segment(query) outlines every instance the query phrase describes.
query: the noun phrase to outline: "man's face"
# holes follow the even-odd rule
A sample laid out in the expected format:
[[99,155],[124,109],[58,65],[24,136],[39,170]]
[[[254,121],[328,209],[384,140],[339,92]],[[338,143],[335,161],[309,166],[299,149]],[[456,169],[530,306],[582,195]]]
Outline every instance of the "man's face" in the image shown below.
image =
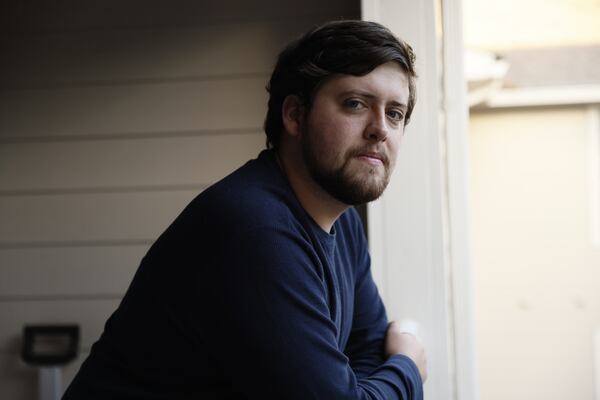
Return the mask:
[[404,117],[406,113],[409,96],[408,78],[399,65],[393,62],[381,65],[365,76],[339,75],[328,80],[317,92],[314,98],[310,112],[303,122],[301,133],[303,159],[312,179],[330,195],[344,204],[357,205],[377,199],[383,192],[387,185],[395,165],[399,145],[404,132]]

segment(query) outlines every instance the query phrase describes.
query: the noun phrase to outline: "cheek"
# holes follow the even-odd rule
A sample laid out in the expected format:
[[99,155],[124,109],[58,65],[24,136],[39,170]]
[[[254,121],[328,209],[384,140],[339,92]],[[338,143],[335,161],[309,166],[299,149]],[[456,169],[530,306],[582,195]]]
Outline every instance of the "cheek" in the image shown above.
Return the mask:
[[327,138],[328,141],[331,146],[335,146],[338,150],[338,152],[343,152],[351,148],[362,144],[361,142],[362,132],[358,124],[343,118],[342,120],[330,121]]
[[399,150],[401,139],[395,139],[389,143],[388,150],[388,154],[390,161],[391,166],[394,166],[396,163],[399,151]]
[[351,126],[351,125],[343,121],[328,120],[330,121],[320,121],[322,122],[311,126],[311,130],[315,137],[315,142],[319,144],[321,148],[317,150],[323,152],[327,152],[332,155],[343,153],[350,147],[352,143]]
[[308,127],[312,136],[311,141],[317,148],[314,149],[322,159],[328,159],[337,164],[345,162],[348,153],[365,144],[362,141],[364,121],[359,118],[352,118],[343,115],[337,110],[331,110],[323,106],[319,111],[325,112],[315,112],[309,119]]

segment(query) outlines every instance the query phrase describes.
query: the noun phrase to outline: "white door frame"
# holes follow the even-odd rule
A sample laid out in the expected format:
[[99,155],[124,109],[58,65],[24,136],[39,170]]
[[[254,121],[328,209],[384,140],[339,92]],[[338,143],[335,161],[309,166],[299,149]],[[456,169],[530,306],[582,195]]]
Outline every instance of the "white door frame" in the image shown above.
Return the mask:
[[417,104],[406,133],[392,182],[381,199],[368,205],[369,237],[374,275],[386,304],[390,320],[412,319],[418,323],[420,336],[426,347],[428,356],[429,379],[425,386],[427,400],[478,400],[478,382],[476,370],[471,276],[468,190],[468,140],[467,133],[468,111],[464,73],[460,1],[438,0],[362,0],[362,19],[381,22],[411,44],[417,56]]

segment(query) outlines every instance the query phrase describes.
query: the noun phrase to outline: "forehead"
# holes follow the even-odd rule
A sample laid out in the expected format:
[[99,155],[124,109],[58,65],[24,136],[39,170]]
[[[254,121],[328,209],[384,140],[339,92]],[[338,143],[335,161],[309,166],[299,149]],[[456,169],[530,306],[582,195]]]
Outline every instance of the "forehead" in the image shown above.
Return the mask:
[[379,66],[369,73],[363,76],[359,76],[340,74],[331,77],[318,91],[317,96],[320,94],[334,96],[355,92],[361,93],[385,102],[396,102],[402,104],[408,104],[409,94],[409,87],[408,76],[397,62],[389,62]]

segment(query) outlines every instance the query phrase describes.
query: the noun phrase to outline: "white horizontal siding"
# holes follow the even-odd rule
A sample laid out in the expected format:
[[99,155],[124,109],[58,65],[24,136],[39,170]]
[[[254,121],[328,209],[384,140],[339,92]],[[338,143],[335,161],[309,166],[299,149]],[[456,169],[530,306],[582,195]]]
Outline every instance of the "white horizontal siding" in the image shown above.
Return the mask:
[[321,1],[306,0],[301,3],[289,1],[271,0],[242,1],[236,0],[205,1],[187,0],[130,0],[126,2],[114,0],[79,2],[64,2],[43,3],[23,0],[6,5],[0,17],[0,31],[15,32],[42,32],[69,31],[77,33],[81,31],[119,28],[128,29],[142,29],[152,27],[201,26],[228,23],[247,22],[261,23],[284,20],[293,21],[310,17],[317,21],[343,18],[360,18],[360,3],[356,1],[338,0]]
[[88,350],[99,336],[103,329],[106,320],[119,304],[120,298],[115,299],[80,299],[76,301],[71,300],[41,301],[13,301],[3,303],[0,309],[0,318],[3,322],[0,326],[0,353],[7,353],[14,352],[19,346],[23,326],[27,324],[65,324],[78,323],[80,327],[80,347]]
[[32,298],[48,298],[104,297],[118,297],[123,295],[149,245],[125,245],[82,246],[78,247],[67,246],[61,247],[40,247],[0,248],[0,299],[5,301]]
[[18,400],[32,400],[38,398],[37,387],[37,370],[33,367],[25,365],[21,359],[18,351],[15,350],[9,353],[0,353],[0,392],[3,399]]
[[191,200],[199,191],[182,190],[184,191],[153,192],[70,194],[31,196],[8,196],[0,197],[0,247],[49,244],[54,243],[72,244],[91,242],[113,241],[152,240],[156,238]]
[[29,400],[37,398],[36,372],[18,360],[22,325],[40,323],[78,323],[82,329],[81,357],[64,369],[64,384],[69,383],[128,286],[144,253],[156,238],[197,194],[256,155],[266,142],[262,129],[268,96],[265,87],[276,57],[283,44],[320,21],[359,16],[359,3],[337,0],[330,2],[306,2],[299,8],[294,4],[272,0],[256,2],[137,1],[124,3],[110,0],[101,2],[41,4],[21,1],[16,9],[10,5],[0,16],[2,62],[0,70],[0,398]]
[[[15,351],[10,353],[0,353],[0,391],[3,399],[18,400],[26,400],[39,399],[37,389],[38,381],[37,368],[32,366],[27,365],[20,360],[20,355]],[[89,353],[87,349],[80,353],[78,357],[62,369],[62,374],[63,382],[67,383],[71,381]]]
[[265,86],[267,81],[266,77],[208,81],[89,87],[54,89],[12,90],[0,92],[0,140],[47,137],[52,136],[69,136],[164,133],[186,131],[204,131],[246,129],[261,129],[266,109],[266,93]]
[[[295,32],[301,32],[306,26],[315,23],[314,19],[279,22],[207,25],[202,27],[160,28],[140,30],[101,30],[80,32],[76,36],[72,33],[57,33],[46,35],[13,35],[15,40],[6,45],[0,77],[0,88],[20,88],[109,84],[117,82],[129,82],[160,81],[195,78],[212,79],[220,77],[255,74],[266,75],[270,73],[274,59],[278,51]],[[40,69],[35,60],[45,59],[44,68]]]
[[0,145],[0,194],[12,194],[16,191],[39,190],[97,189],[116,190],[127,188],[151,188],[155,186],[192,185],[205,186],[214,182],[238,167],[242,161],[258,154],[259,150],[264,147],[265,133],[256,133],[205,135],[186,137],[169,137],[111,140],[22,143],[6,143]]

